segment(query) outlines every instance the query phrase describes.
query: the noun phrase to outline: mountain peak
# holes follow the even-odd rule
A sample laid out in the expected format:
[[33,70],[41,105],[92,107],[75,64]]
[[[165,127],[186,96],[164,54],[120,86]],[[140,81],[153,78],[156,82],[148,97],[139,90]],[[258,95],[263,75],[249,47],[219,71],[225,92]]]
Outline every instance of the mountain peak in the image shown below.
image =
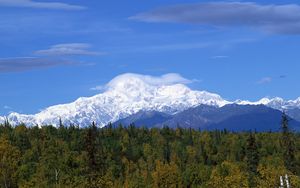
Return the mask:
[[[132,73],[126,73],[116,77],[103,87],[106,89],[100,94],[90,97],[80,97],[75,102],[67,104],[62,104],[49,107],[34,115],[28,115],[15,113],[11,113],[7,118],[13,124],[24,123],[28,125],[43,125],[47,124],[58,125],[60,117],[65,125],[72,123],[82,126],[88,126],[93,121],[102,127],[108,124],[129,116],[135,114],[140,111],[155,111],[170,114],[175,114],[183,111],[189,108],[201,105],[206,105],[220,107],[230,104],[251,105],[265,105],[279,110],[296,108],[300,108],[300,98],[294,101],[285,101],[280,98],[264,98],[256,102],[245,101],[239,100],[232,102],[223,99],[220,95],[204,91],[192,90],[186,85],[192,82],[192,81],[174,73],[167,74],[160,76],[141,75]],[[4,122],[4,118],[0,118],[0,122]]]
[[114,122],[120,119],[136,113],[141,110],[148,111],[152,110],[169,114],[174,114],[195,106],[202,104],[218,106],[222,106],[228,103],[218,95],[204,91],[199,91],[191,90],[186,84],[193,82],[183,77],[178,74],[172,73],[156,77],[152,76],[127,73],[116,77],[107,84],[106,83],[104,92],[92,97],[82,97],[71,103],[58,105],[47,108],[39,113],[34,115],[26,115],[15,113],[10,114],[8,118],[13,124],[17,124],[23,122],[29,125],[33,125],[37,124],[42,125],[48,124],[57,125],[60,117],[64,123],[67,124],[71,123],[83,126],[87,126],[93,121],[97,122],[101,127],[104,126],[110,122]]

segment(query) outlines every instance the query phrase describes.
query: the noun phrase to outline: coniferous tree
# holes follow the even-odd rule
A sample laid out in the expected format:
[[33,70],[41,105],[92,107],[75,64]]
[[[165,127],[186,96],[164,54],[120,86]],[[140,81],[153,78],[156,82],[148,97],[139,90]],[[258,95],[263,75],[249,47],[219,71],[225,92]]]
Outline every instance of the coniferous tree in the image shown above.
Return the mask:
[[18,164],[20,159],[20,153],[17,147],[14,146],[10,144],[8,139],[4,137],[0,137],[0,186],[6,188],[8,188],[13,187],[11,188],[17,187],[16,182],[16,172],[18,168]]
[[248,174],[248,183],[249,187],[256,187],[256,183],[255,178],[258,174],[257,167],[258,169],[259,159],[259,155],[256,142],[255,136],[251,131],[247,140],[246,153],[246,162]]
[[194,144],[193,141],[192,129],[190,126],[188,133],[188,143],[189,145],[193,145]]
[[89,183],[90,185],[94,185],[96,180],[96,172],[97,168],[96,159],[96,136],[97,128],[94,122],[93,122],[91,126],[88,128],[87,133],[85,140],[86,149],[88,161],[88,167],[89,179]]
[[293,173],[296,174],[297,168],[295,156],[295,145],[293,137],[293,135],[290,130],[289,127],[289,122],[288,117],[285,112],[284,114],[283,112],[281,126],[282,132],[281,145],[283,156],[284,164],[287,169]]
[[63,123],[61,118],[59,118],[59,125],[60,129],[62,127],[64,127]]
[[4,125],[4,127],[10,127],[10,124],[8,118],[5,118]]

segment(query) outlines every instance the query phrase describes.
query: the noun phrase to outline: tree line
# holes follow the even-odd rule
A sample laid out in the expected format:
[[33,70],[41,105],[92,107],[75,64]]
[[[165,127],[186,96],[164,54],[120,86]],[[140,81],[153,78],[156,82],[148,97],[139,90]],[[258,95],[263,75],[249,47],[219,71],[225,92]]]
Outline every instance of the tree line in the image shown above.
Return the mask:
[[287,116],[283,115],[281,132],[230,132],[226,130],[205,131],[179,128],[171,129],[167,127],[159,129],[138,128],[133,125],[126,127],[120,125],[116,127],[109,125],[103,128],[99,128],[93,123],[90,127],[83,128],[73,125],[65,126],[61,124],[58,128],[51,126],[39,126],[28,127],[23,124],[16,126],[12,126],[7,122],[0,126],[0,186],[5,188],[24,187],[53,188],[76,187],[138,187],[184,187],[215,188],[280,187],[279,177],[287,174],[290,181],[291,187],[300,187],[300,134],[289,130]]

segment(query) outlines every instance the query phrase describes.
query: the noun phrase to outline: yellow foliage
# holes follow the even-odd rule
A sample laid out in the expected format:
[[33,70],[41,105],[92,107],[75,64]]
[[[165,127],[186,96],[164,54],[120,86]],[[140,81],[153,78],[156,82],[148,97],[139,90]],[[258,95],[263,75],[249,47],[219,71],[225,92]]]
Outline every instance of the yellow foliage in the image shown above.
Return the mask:
[[16,170],[17,172],[18,163],[20,159],[20,153],[18,149],[10,144],[6,138],[2,137],[0,139],[0,185],[2,185],[5,187],[13,187],[13,185],[12,185],[16,177]]
[[226,161],[212,171],[211,177],[208,183],[208,187],[213,188],[246,188],[248,187],[247,178],[246,174],[240,170],[240,168],[235,164]]
[[165,188],[173,188],[180,187],[180,176],[177,165],[175,163],[167,164],[163,164],[162,162],[158,161],[156,161],[156,168],[152,175],[154,182],[154,187]]
[[259,184],[258,186],[259,188],[272,187],[279,187],[280,183],[280,176],[284,176],[287,173],[290,181],[290,186],[293,187],[300,187],[300,179],[299,177],[292,174],[288,171],[287,171],[283,165],[279,166],[273,166],[267,165],[269,166],[261,165],[258,168],[258,170],[260,174]]

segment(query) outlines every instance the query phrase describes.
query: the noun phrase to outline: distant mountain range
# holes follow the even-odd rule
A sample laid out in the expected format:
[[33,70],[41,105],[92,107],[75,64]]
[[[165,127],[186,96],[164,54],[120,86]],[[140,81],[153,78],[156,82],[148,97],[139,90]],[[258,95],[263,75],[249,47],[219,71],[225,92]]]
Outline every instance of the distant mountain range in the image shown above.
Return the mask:
[[[191,128],[205,130],[225,129],[233,131],[246,131],[250,130],[263,131],[276,131],[280,130],[280,127],[282,112],[263,105],[245,105],[229,104],[222,107],[218,107],[203,105],[188,109],[182,112],[172,115],[165,114],[160,112],[153,112],[155,111],[147,112],[141,111],[126,118],[120,120],[114,123],[115,126],[121,124],[125,126],[132,124],[139,127],[159,127],[167,126],[173,128],[179,127],[186,128]],[[296,131],[300,131],[300,122],[299,122],[289,117],[290,128]]]
[[137,113],[123,119],[121,119],[113,123],[114,126],[122,125],[125,126],[129,126],[130,124],[134,124],[135,126],[142,127],[142,126],[145,127],[149,128],[156,127],[161,124],[162,124],[167,121],[172,119],[175,115],[172,115],[160,112],[154,111],[141,111]]
[[[257,126],[263,123],[270,123],[264,129],[276,127],[280,120],[280,111],[285,111],[295,122],[300,120],[300,99],[286,101],[280,98],[264,98],[256,102],[245,101],[243,100],[229,101],[216,94],[205,91],[199,91],[191,89],[185,85],[185,80],[180,80],[180,82],[169,81],[176,78],[176,74],[170,74],[164,75],[158,79],[154,79],[149,76],[134,74],[123,74],[115,78],[105,85],[103,92],[92,97],[82,97],[72,103],[58,105],[47,108],[36,114],[30,115],[16,113],[12,113],[5,117],[0,117],[0,123],[7,119],[14,125],[21,123],[31,126],[37,124],[41,126],[51,124],[55,126],[59,124],[60,117],[64,124],[69,125],[70,123],[79,125],[83,127],[89,125],[94,121],[101,127],[106,126],[109,122],[116,123],[122,122],[129,123],[134,122],[138,124],[143,124],[147,126],[161,126],[166,123],[174,127],[178,122],[184,127],[204,128],[208,129],[213,128],[233,127],[237,130],[250,128],[255,122]],[[244,126],[239,128],[237,126]]]

